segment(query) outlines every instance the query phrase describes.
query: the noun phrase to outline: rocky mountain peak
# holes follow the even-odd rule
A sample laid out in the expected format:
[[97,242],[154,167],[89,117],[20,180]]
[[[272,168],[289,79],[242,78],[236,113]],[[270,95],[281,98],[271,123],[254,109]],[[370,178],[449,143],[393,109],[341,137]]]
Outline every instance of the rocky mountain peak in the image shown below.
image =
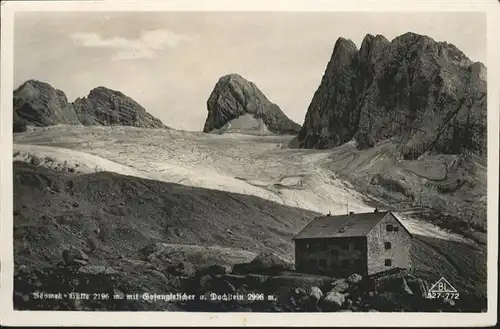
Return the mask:
[[354,42],[351,40],[343,38],[338,38],[334,46],[333,53],[332,52],[331,62],[341,65],[352,62],[352,57],[357,56],[358,50]]
[[103,86],[99,86],[97,87],[92,89],[89,93],[87,97],[87,98],[91,98],[108,97],[113,95],[118,97],[129,98],[121,92],[116,90],[111,89]]
[[361,45],[359,52],[359,58],[360,62],[368,63],[372,61],[373,56],[379,54],[381,50],[391,43],[384,36],[380,35],[375,36],[371,34],[367,34],[364,38]]
[[77,99],[74,103],[75,109],[79,116],[81,122],[85,125],[115,125],[130,126],[146,128],[167,128],[161,121],[150,114],[138,103],[131,98],[118,91],[101,86],[91,90],[87,97]]
[[474,79],[482,80],[485,82],[486,82],[487,74],[487,69],[485,65],[483,63],[479,62],[475,62],[470,65],[471,77]]
[[27,126],[25,125],[45,126],[57,124],[78,124],[79,122],[72,106],[68,103],[66,95],[60,90],[54,88],[48,83],[32,79],[27,81],[21,85],[14,91],[13,98],[13,105],[15,114],[13,118],[15,122],[14,126]]
[[339,53],[346,52],[348,53],[357,51],[357,47],[353,41],[352,40],[341,37],[339,37],[335,43],[333,53]]
[[226,82],[227,83],[231,81],[243,84],[247,83],[249,84],[253,84],[253,83],[247,80],[240,75],[236,73],[230,73],[220,78],[221,80]]
[[18,91],[28,88],[41,90],[46,89],[50,89],[53,87],[49,84],[38,80],[32,79],[26,81],[17,88]]
[[[242,116],[253,119],[247,130],[254,127],[256,122],[261,128],[261,133],[268,131],[275,134],[295,134],[299,131],[300,126],[288,118],[276,104],[272,103],[256,85],[252,82],[247,80],[238,74],[234,73],[221,77],[216,84],[207,102],[208,115],[203,130],[205,132],[220,132],[226,129],[230,126],[232,121]],[[239,120],[239,125],[242,130],[246,129],[241,124],[242,120]]]
[[400,150],[405,157],[414,158],[428,151],[451,153],[469,151],[481,154],[486,152],[485,126],[486,122],[486,67],[480,63],[474,63],[454,45],[444,42],[438,42],[427,36],[409,32],[388,41],[384,36],[365,35],[359,53],[352,42],[343,38],[338,39],[320,85],[315,93],[307,112],[303,126],[298,136],[298,144],[304,148],[328,148],[338,146],[354,138],[360,148],[371,147],[382,141],[391,139],[400,146]]
[[15,131],[21,131],[26,125],[47,126],[61,124],[106,125],[119,125],[149,128],[167,128],[160,120],[152,116],[138,103],[121,92],[100,86],[91,90],[87,97],[78,98],[72,103],[68,103],[67,98],[63,91],[54,88],[48,83],[36,80],[28,80],[17,88],[14,92],[14,123]]

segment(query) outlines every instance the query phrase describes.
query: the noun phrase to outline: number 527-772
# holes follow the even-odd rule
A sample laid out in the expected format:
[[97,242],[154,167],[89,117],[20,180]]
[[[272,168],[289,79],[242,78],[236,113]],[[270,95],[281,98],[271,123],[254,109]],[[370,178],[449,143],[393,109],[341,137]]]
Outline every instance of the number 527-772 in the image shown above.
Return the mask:
[[456,300],[459,299],[459,293],[443,293],[429,292],[429,297],[432,299],[440,298],[447,299],[452,299]]

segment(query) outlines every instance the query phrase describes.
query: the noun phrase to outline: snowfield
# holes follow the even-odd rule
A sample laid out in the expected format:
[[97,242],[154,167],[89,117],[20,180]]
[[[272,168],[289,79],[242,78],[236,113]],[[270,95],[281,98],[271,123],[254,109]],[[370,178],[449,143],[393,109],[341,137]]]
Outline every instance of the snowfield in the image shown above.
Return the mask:
[[[61,125],[32,129],[24,133],[14,135],[14,160],[29,162],[57,170],[86,174],[101,171],[109,171],[131,176],[256,196],[279,203],[323,213],[344,214],[348,211],[359,212],[374,211],[363,201],[367,198],[360,194],[348,183],[338,178],[334,171],[325,169],[318,164],[331,161],[332,150],[299,150],[282,147],[294,136],[261,136],[237,134],[208,134],[196,132],[156,129],[144,129],[131,127],[75,126]],[[409,230],[413,233],[453,240],[464,240],[459,235],[450,233],[422,220],[403,214],[397,214]]]

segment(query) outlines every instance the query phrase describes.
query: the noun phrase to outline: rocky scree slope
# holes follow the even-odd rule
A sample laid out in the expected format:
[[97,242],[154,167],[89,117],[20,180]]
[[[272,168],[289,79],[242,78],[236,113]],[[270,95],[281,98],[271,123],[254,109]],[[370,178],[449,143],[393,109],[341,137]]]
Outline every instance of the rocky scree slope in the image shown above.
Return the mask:
[[[428,299],[430,283],[404,271],[397,271],[378,280],[377,288],[374,292],[369,282],[357,273],[345,278],[337,278],[293,272],[293,266],[272,253],[262,253],[249,262],[227,266],[212,264],[194,268],[190,262],[177,262],[166,259],[158,259],[152,255],[144,254],[146,260],[119,259],[110,266],[96,265],[89,261],[88,256],[79,248],[71,247],[63,251],[63,260],[54,266],[32,268],[22,265],[17,271],[14,282],[14,308],[21,310],[128,310],[157,311],[248,312],[365,312],[384,311],[471,312],[486,311],[486,299],[478,296],[461,293],[459,300]],[[194,299],[179,301],[152,300],[146,297],[153,292],[158,295],[192,295]],[[37,299],[32,296],[33,290],[61,295],[62,299]],[[254,297],[241,300],[217,300],[212,297],[213,292],[222,297],[237,294]],[[75,291],[93,296],[88,300],[67,298]],[[148,245],[145,249],[153,250]],[[131,298],[135,293],[137,298]]]
[[115,125],[130,126],[146,128],[168,128],[161,121],[150,114],[137,102],[120,92],[103,87],[93,88],[87,97],[77,98],[73,103],[69,103],[63,91],[53,88],[50,84],[34,80],[28,80],[14,91],[13,100],[14,113],[13,120],[13,126],[14,132],[21,132],[26,130],[26,125],[41,126],[47,126],[61,124],[105,125],[106,126]]
[[486,140],[486,67],[481,63],[472,61],[454,45],[436,41],[429,37],[407,32],[391,41],[380,35],[366,35],[359,50],[352,41],[342,38],[338,39],[320,84],[311,102],[297,140],[299,148],[333,148],[354,139],[360,149],[368,148],[383,140],[394,139],[399,146],[400,153],[407,159],[415,159],[427,151],[451,154],[471,152],[485,157],[487,147]]
[[255,118],[263,121],[269,131],[275,134],[297,134],[300,129],[300,125],[290,120],[276,104],[272,103],[254,83],[249,81],[237,74],[230,74],[220,78],[216,84],[207,102],[208,115],[204,127],[203,131],[207,133],[222,128],[230,121],[244,115],[249,114]]

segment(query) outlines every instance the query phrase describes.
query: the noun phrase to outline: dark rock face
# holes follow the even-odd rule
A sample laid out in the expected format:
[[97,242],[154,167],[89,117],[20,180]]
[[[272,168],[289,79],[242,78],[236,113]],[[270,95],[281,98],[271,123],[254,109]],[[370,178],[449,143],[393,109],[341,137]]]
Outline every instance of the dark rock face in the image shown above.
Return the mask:
[[[328,148],[340,145],[352,138],[356,128],[356,124],[359,120],[359,114],[355,110],[356,87],[357,50],[355,45],[352,41],[341,38],[336,42],[333,53],[319,87],[314,95],[305,119],[304,124],[299,134],[300,146],[306,148]],[[335,112],[331,110],[335,108]]]
[[68,103],[66,96],[62,91],[55,89],[50,85],[46,83],[34,80],[28,80],[14,91],[13,103],[14,111],[14,125],[20,126],[28,124],[38,126],[48,126],[58,124],[79,124],[78,118],[72,104]]
[[15,110],[13,113],[13,133],[18,133],[23,132],[27,130],[27,126],[25,122],[19,116]]
[[48,83],[33,80],[29,80],[14,91],[14,103],[13,128],[14,132],[21,132],[26,129],[26,125],[43,126],[62,124],[105,125],[118,125],[148,128],[167,128],[160,120],[152,116],[140,105],[132,99],[120,92],[103,87],[99,87],[92,90],[86,98],[79,98],[73,103],[68,103],[66,96],[61,90],[55,89]]
[[263,120],[269,131],[275,134],[295,134],[299,132],[300,126],[288,118],[277,105],[273,103],[259,90],[255,84],[236,74],[230,74],[220,78],[210,96],[207,102],[208,114],[203,131],[208,133],[221,128],[232,120],[246,114],[251,114],[254,118]]
[[162,122],[148,113],[142,106],[129,97],[118,91],[112,90],[101,86],[92,90],[87,97],[76,99],[74,103],[75,110],[82,124],[87,125],[110,125],[131,126],[147,128],[165,128]]
[[416,158],[427,151],[456,154],[466,151],[481,155],[486,154],[486,67],[480,63],[472,63],[456,46],[443,42],[437,42],[428,37],[407,32],[390,42],[382,36],[366,35],[359,51],[352,41],[340,38],[336,43],[320,85],[315,93],[306,115],[304,124],[298,136],[299,146],[303,148],[332,148],[355,138],[359,149],[371,147],[380,141],[392,138],[400,145],[401,152],[405,158]]

